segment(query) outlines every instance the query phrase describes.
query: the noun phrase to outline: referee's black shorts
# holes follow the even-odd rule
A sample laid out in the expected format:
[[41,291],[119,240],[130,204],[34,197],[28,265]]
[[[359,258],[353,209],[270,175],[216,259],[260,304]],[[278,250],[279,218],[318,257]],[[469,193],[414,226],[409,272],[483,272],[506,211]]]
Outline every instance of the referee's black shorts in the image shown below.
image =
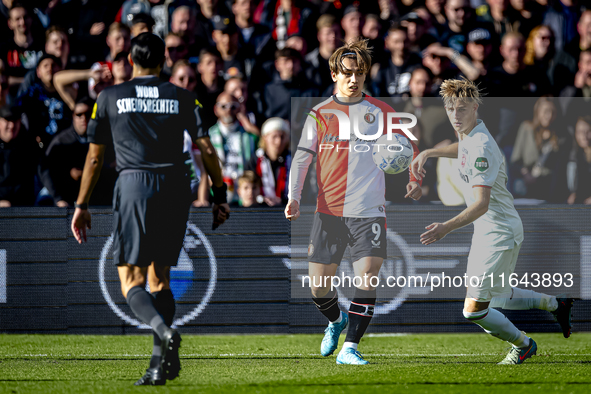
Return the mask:
[[153,262],[161,266],[176,266],[183,243],[191,201],[190,178],[184,174],[158,173],[142,170],[124,170],[120,174],[115,186],[113,199],[114,233],[113,251],[114,263],[118,265],[130,264],[141,267],[147,267]]

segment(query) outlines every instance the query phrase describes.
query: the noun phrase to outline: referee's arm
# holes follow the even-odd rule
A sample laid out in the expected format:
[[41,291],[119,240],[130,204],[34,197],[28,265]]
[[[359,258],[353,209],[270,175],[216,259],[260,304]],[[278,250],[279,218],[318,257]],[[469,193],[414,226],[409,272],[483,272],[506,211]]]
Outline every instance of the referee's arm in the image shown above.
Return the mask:
[[83,171],[79,194],[76,203],[79,205],[88,204],[92,192],[99,178],[104,161],[105,145],[90,143]]
[[223,178],[219,159],[215,150],[208,136],[203,136],[205,137],[198,138],[195,142],[198,146],[201,152],[204,166],[211,179],[214,186],[219,188],[223,186]]

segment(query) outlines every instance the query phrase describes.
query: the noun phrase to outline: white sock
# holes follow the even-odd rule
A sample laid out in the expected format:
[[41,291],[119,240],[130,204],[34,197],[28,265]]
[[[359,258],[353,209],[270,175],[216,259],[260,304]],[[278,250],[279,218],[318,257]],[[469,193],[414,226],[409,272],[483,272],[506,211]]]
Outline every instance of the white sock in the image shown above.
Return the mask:
[[341,352],[347,348],[352,348],[356,351],[357,351],[358,345],[357,343],[349,342],[345,342],[343,345]]
[[524,347],[529,345],[529,340],[522,331],[518,330],[502,313],[492,308],[489,308],[482,311],[476,312],[463,312],[465,318],[480,326],[489,334],[506,341],[518,347]]
[[336,320],[331,322],[331,323],[336,324],[340,323],[343,319],[343,315],[342,311],[339,315],[339,318]]
[[494,297],[491,301],[489,307],[496,308],[500,308],[508,310],[520,310],[539,309],[551,312],[557,309],[558,303],[556,297],[533,291],[514,287],[512,289],[512,293],[510,297]]

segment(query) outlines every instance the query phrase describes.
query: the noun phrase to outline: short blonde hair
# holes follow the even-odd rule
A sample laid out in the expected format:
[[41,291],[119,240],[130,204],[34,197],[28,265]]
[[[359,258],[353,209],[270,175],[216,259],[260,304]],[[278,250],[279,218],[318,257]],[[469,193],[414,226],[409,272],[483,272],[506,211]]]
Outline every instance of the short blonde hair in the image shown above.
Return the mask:
[[367,73],[371,66],[371,53],[373,48],[368,47],[368,39],[358,39],[358,40],[350,42],[337,49],[331,56],[329,60],[329,69],[337,75],[340,73],[345,73],[349,70],[346,70],[342,63],[342,59],[346,57],[356,58],[358,67],[360,73]]
[[260,188],[262,187],[262,183],[260,177],[253,171],[245,171],[243,175],[238,178],[238,187],[241,187],[243,184],[248,183]]
[[443,99],[445,107],[450,104],[455,105],[455,103],[458,99],[464,102],[473,102],[478,104],[482,104],[482,95],[477,85],[472,81],[464,77],[460,79],[449,79],[444,81],[441,85],[439,94]]

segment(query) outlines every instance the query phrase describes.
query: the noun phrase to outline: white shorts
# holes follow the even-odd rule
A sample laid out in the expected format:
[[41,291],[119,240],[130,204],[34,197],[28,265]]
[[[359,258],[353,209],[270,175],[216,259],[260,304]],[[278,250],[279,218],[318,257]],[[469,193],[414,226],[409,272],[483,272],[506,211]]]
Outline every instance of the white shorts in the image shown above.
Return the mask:
[[473,276],[478,277],[480,282],[478,286],[470,286],[477,281],[468,280],[467,297],[479,302],[489,302],[494,297],[505,295],[510,296],[512,290],[509,284],[509,276],[514,272],[521,244],[515,243],[513,249],[501,250],[484,250],[476,248],[471,248],[468,258],[467,271],[467,276],[469,280]]

